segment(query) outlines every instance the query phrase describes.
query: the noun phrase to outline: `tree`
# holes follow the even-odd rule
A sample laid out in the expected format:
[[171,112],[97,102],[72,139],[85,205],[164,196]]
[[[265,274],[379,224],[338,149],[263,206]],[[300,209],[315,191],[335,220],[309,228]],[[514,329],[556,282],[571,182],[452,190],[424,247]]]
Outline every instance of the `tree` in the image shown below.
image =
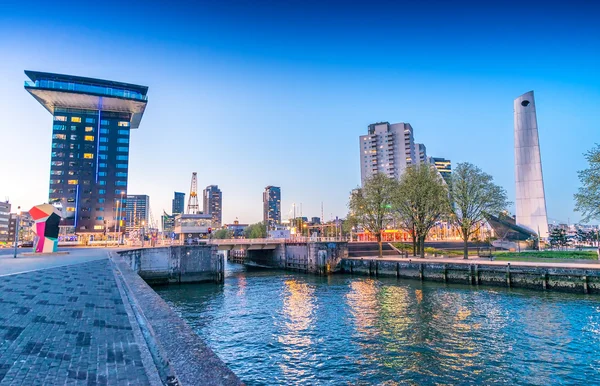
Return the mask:
[[582,185],[574,196],[575,200],[575,211],[581,212],[583,216],[582,221],[587,222],[594,219],[600,219],[600,145],[596,143],[595,147],[584,154],[585,158],[588,163],[588,168],[578,172],[579,180]]
[[430,230],[449,210],[449,204],[448,189],[442,178],[432,164],[410,165],[403,174],[394,196],[393,206],[399,220],[401,227],[411,233],[413,240],[413,252],[415,256],[419,253],[424,258],[424,242]]
[[394,192],[399,182],[383,174],[379,173],[367,179],[364,183],[362,188],[354,189],[351,193],[349,204],[350,214],[365,230],[375,235],[379,246],[379,257],[382,258],[382,232],[385,226],[389,221],[392,214],[392,201]]
[[557,247],[563,247],[567,245],[568,241],[567,235],[565,230],[561,228],[555,228],[550,232],[549,237],[549,241],[551,245],[552,248]]
[[450,207],[451,215],[450,219],[459,230],[464,243],[464,259],[468,259],[468,242],[471,236],[478,231],[486,213],[496,215],[509,205],[507,198],[506,191],[501,187],[495,184],[492,176],[484,172],[479,168],[469,163],[459,163],[452,174],[450,193],[450,199],[451,203]]
[[226,239],[233,238],[233,231],[225,228],[221,229],[220,229],[213,232],[213,238],[218,239]]
[[266,228],[264,222],[260,222],[258,223],[249,225],[249,226],[244,229],[244,237],[247,238],[266,238],[267,234],[266,232]]

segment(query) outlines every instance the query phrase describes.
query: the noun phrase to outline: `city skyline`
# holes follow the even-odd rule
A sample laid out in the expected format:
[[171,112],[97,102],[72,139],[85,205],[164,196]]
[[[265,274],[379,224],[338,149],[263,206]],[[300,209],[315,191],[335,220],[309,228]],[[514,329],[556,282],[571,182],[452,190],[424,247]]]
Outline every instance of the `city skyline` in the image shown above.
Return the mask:
[[[523,6],[518,16],[500,9],[493,18],[486,9],[472,10],[461,27],[444,20],[444,4],[424,17],[418,5],[403,9],[404,19],[419,16],[401,28],[378,20],[401,10],[354,6],[339,14],[333,4],[320,8],[309,2],[303,10],[258,4],[251,11],[252,18],[240,18],[250,10],[211,4],[198,7],[201,28],[194,32],[183,26],[188,18],[182,9],[167,10],[168,19],[150,10],[143,10],[145,23],[135,20],[123,27],[106,9],[91,13],[85,21],[75,16],[79,12],[65,7],[43,6],[35,16],[23,5],[13,4],[0,18],[0,32],[9,37],[0,43],[7,60],[0,64],[0,101],[9,113],[3,120],[3,134],[10,147],[1,153],[0,163],[13,166],[0,171],[0,197],[8,196],[14,207],[28,208],[47,200],[47,181],[51,136],[48,132],[48,115],[22,88],[24,68],[148,85],[150,100],[140,131],[132,133],[128,191],[150,195],[154,214],[170,209],[173,191],[188,192],[190,171],[198,170],[199,185],[216,184],[227,195],[223,202],[223,222],[257,223],[262,218],[261,193],[266,185],[278,185],[286,192],[282,201],[282,218],[288,218],[293,203],[302,204],[304,216],[320,215],[323,201],[325,219],[345,216],[348,192],[360,184],[360,170],[355,141],[373,121],[410,122],[430,156],[444,156],[455,164],[467,161],[478,165],[507,190],[511,201],[515,201],[513,159],[512,100],[530,89],[536,92],[540,142],[544,150],[544,174],[549,222],[576,222],[580,216],[573,212],[573,194],[579,185],[576,172],[586,167],[583,154],[592,145],[598,129],[599,78],[595,71],[599,61],[592,36],[598,36],[597,24],[584,22],[593,12],[583,4],[563,9],[550,4],[539,15],[533,3]],[[148,36],[134,32],[149,21],[163,20],[170,30],[148,30]],[[470,33],[484,22],[497,28],[475,37]],[[62,37],[40,46],[38,37],[50,34]],[[211,19],[223,21],[219,34],[204,33],[216,27]],[[364,14],[364,25],[356,28],[349,22]],[[553,20],[564,15],[565,26],[557,31]],[[386,53],[386,61],[372,61],[376,52]],[[13,163],[25,150],[28,162]],[[78,54],[67,58],[59,52],[70,52],[72,46]],[[525,48],[522,23],[528,21]],[[118,38],[123,44],[117,47],[108,43]],[[60,14],[61,24],[49,23]],[[512,59],[518,55],[521,61],[517,67]],[[167,21],[181,18],[177,26]],[[114,60],[135,56],[138,60]],[[402,32],[410,26],[416,33]]]

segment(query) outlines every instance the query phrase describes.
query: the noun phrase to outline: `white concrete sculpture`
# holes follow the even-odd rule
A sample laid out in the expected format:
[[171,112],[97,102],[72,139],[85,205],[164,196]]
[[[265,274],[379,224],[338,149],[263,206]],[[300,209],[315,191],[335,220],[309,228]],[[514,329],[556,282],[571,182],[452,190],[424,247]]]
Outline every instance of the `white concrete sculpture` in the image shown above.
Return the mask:
[[532,90],[514,99],[514,123],[515,157],[516,205],[516,223],[538,234],[543,239],[548,237],[548,227],[541,158],[534,94]]

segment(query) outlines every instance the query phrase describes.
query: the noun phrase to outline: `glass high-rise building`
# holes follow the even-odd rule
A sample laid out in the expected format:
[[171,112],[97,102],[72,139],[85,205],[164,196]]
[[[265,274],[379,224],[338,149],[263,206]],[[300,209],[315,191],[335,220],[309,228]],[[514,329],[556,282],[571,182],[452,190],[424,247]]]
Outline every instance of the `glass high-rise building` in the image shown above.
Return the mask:
[[147,104],[147,87],[132,84],[75,76],[32,71],[24,71],[31,81],[25,81],[25,89],[45,108],[53,115],[52,143],[49,194],[49,202],[62,210],[63,218],[60,223],[64,233],[115,232],[123,221],[123,206],[127,206],[126,200],[128,176],[130,130],[138,128]]
[[185,193],[179,192],[174,192],[174,197],[172,201],[172,214],[179,214],[184,213],[185,199]]
[[281,191],[280,187],[271,186],[267,186],[263,194],[263,220],[269,230],[275,229],[277,224],[278,226],[281,222]]
[[150,226],[149,221],[149,213],[150,207],[148,195],[127,195],[127,205],[123,217],[128,234],[133,231],[136,231]]
[[203,213],[212,215],[212,223],[214,227],[220,227],[222,223],[222,193],[218,186],[219,185],[210,185],[205,188],[203,192]]

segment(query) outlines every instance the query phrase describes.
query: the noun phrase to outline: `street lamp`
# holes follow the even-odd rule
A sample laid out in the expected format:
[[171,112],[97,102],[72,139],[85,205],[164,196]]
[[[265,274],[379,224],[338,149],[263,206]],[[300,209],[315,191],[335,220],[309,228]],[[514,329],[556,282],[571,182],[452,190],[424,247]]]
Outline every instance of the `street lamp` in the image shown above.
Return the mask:
[[21,215],[20,206],[18,206],[17,216],[16,223],[15,232],[14,251],[14,256],[12,257],[16,258],[17,256],[18,243],[19,235],[20,217]]
[[145,222],[143,219],[142,224],[142,238],[141,236],[142,242],[142,247],[144,246],[145,232]]

